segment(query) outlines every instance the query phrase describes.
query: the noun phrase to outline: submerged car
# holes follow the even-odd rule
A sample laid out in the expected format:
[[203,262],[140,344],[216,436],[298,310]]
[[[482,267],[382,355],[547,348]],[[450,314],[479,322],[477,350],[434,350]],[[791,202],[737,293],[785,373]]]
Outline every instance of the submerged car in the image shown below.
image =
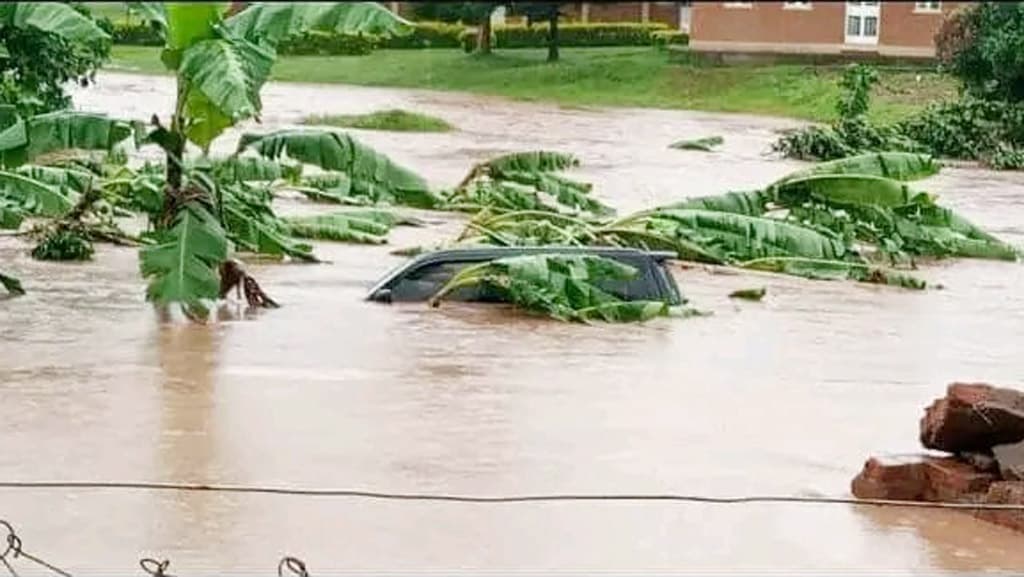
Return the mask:
[[[370,290],[367,299],[378,302],[404,302],[427,301],[434,295],[455,275],[466,267],[508,257],[557,254],[605,257],[636,268],[638,274],[631,280],[610,280],[598,282],[599,287],[623,300],[632,301],[644,300],[665,302],[671,305],[679,305],[684,303],[673,277],[664,267],[665,261],[675,257],[675,253],[642,251],[635,249],[611,247],[491,247],[448,249],[422,254],[391,271]],[[502,300],[483,288],[478,286],[460,289],[448,295],[447,299],[474,302],[498,302]]]

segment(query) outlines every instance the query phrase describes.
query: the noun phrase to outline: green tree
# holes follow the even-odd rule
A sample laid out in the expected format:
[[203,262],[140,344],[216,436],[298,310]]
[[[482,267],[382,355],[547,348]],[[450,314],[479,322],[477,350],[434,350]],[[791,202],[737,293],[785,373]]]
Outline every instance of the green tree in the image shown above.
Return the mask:
[[435,20],[446,22],[459,22],[477,27],[476,51],[482,54],[488,54],[492,52],[491,36],[492,38],[491,17],[496,8],[508,3],[504,2],[426,2],[415,4],[414,13],[418,19]]
[[547,62],[553,62],[559,60],[558,33],[558,25],[561,14],[560,9],[562,3],[558,2],[513,2],[511,6],[513,14],[521,15],[526,17],[528,26],[538,21],[546,21],[548,25],[548,51]]
[[216,184],[197,175],[188,175],[183,160],[188,142],[207,152],[212,142],[225,130],[246,119],[259,119],[262,107],[259,91],[267,80],[276,57],[276,46],[286,38],[313,30],[339,34],[394,34],[407,30],[408,23],[376,3],[252,3],[239,12],[225,18],[229,3],[133,3],[133,8],[151,20],[163,33],[165,44],[160,57],[167,69],[174,73],[177,83],[175,108],[165,123],[156,114],[151,121],[155,127],[149,138],[166,152],[166,183],[163,212],[157,223],[157,243],[141,252],[141,271],[150,281],[147,297],[158,304],[180,302],[187,310],[204,317],[203,301],[219,297],[222,266],[228,261],[229,245],[221,223]]
[[961,80],[968,91],[978,97],[1018,103],[1024,99],[1024,2],[982,2],[970,5],[947,18],[936,37],[937,53],[949,70]]
[[53,2],[15,2],[0,4],[0,104],[12,104],[24,116],[66,108],[71,101],[63,89],[70,80],[86,86],[93,78],[95,72],[109,57],[110,38],[91,17],[84,5]]

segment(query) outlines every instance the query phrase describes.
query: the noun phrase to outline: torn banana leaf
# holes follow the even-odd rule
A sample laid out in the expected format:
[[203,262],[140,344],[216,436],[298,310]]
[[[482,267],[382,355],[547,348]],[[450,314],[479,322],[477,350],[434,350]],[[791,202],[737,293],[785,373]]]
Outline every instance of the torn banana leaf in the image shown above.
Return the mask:
[[284,222],[293,236],[301,238],[370,244],[382,244],[387,242],[386,236],[395,222],[394,217],[384,212],[336,212],[336,213],[286,218]]
[[486,167],[493,175],[503,175],[509,173],[556,172],[579,165],[579,159],[571,154],[549,151],[529,151],[512,153],[499,156],[479,164],[478,167]]
[[798,258],[764,258],[741,263],[741,268],[793,275],[815,280],[851,280],[868,283],[892,285],[910,289],[921,290],[926,288],[925,282],[910,275],[887,269],[860,263],[842,261]]
[[668,205],[662,208],[683,209],[694,209],[733,213],[754,216],[761,216],[766,212],[768,203],[771,197],[768,193],[758,190],[753,191],[745,191],[729,192],[719,195],[696,197]]
[[874,206],[892,209],[910,204],[917,194],[904,183],[888,178],[866,175],[825,174],[802,177],[790,180],[774,188],[777,202],[785,206],[797,206],[810,201],[819,201],[829,205],[844,206],[851,205]]
[[19,205],[25,209],[28,213],[40,216],[55,217],[61,216],[72,208],[74,202],[60,188],[15,172],[0,171],[0,198]]
[[279,180],[297,180],[301,175],[301,165],[288,164],[261,157],[243,156],[232,156],[225,159],[217,160],[211,164],[210,169],[216,180],[223,183],[240,182],[271,182]]
[[0,229],[16,230],[19,229],[26,215],[24,208],[18,204],[6,199],[0,198]]
[[376,202],[384,202],[424,208],[433,208],[439,204],[439,199],[430,190],[425,180],[413,172],[393,162],[386,156],[361,143],[348,134],[338,132],[306,129],[302,130],[285,130],[264,134],[242,134],[237,151],[251,149],[268,158],[275,159],[286,156],[302,163],[314,165],[326,171],[345,173],[351,179],[353,194],[368,195]]
[[568,208],[597,215],[607,215],[614,214],[614,209],[589,196],[592,189],[592,184],[575,181],[558,175],[541,172],[530,172],[506,171],[501,173],[502,179],[521,184],[535,187],[538,191],[552,195],[558,203]]
[[774,256],[796,256],[819,259],[839,260],[847,255],[847,247],[841,238],[794,224],[775,219],[703,210],[669,209],[657,211],[649,216],[647,230],[691,242],[724,262],[743,261]]

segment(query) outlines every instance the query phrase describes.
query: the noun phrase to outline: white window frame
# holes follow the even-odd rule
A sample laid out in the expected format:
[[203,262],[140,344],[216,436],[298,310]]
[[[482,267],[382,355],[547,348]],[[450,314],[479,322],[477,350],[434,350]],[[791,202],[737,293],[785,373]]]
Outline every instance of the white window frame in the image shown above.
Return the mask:
[[937,1],[931,2],[915,2],[913,13],[934,14],[941,13],[942,9],[941,2]]
[[787,10],[808,11],[812,9],[812,3],[808,1],[806,2],[783,2],[783,10]]
[[751,9],[753,4],[752,2],[723,2],[724,8],[729,9]]

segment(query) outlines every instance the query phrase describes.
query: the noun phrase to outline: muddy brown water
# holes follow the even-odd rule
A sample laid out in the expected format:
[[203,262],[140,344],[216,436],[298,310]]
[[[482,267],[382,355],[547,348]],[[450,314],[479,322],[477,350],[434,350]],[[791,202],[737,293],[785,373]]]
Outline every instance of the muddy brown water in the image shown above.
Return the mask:
[[[498,495],[546,492],[841,495],[870,453],[914,451],[921,409],[953,379],[1020,385],[1024,318],[1024,266],[980,261],[946,262],[921,273],[946,289],[924,292],[756,275],[718,275],[699,270],[674,270],[684,294],[713,317],[652,322],[642,326],[578,326],[525,318],[497,307],[373,305],[360,300],[374,280],[404,259],[388,255],[390,248],[445,238],[460,228],[455,217],[431,215],[432,227],[393,232],[391,247],[319,245],[328,265],[254,266],[259,279],[285,307],[251,318],[227,305],[222,322],[208,326],[162,325],[144,300],[135,251],[100,246],[94,264],[64,265],[31,261],[21,240],[0,239],[2,269],[21,276],[29,295],[0,302],[0,478],[9,479],[139,480],[282,485]],[[715,505],[648,503],[449,504],[241,495],[0,490],[0,516],[17,525],[27,549],[80,574],[135,570],[139,556],[169,557],[175,574],[271,573],[281,554],[298,555],[320,574],[350,570],[635,570],[650,571],[867,569],[906,572],[1024,570],[1024,537],[958,513],[818,505]],[[574,110],[461,95],[392,90],[272,84],[265,90],[266,127],[286,126],[306,114],[404,107],[442,116],[461,129],[449,134],[358,133],[363,139],[442,186],[455,183],[471,163],[496,152],[540,148],[574,151],[584,160],[578,174],[596,184],[596,194],[626,211],[688,196],[761,185],[800,165],[762,155],[783,120],[650,110]],[[922,185],[968,216],[1012,242],[1024,243],[1024,176],[953,168]],[[105,74],[97,88],[75,94],[79,107],[141,118],[170,108],[172,87],[168,79]],[[666,149],[675,138],[724,135],[722,151],[710,154]],[[767,286],[762,303],[729,301],[731,289]]]

